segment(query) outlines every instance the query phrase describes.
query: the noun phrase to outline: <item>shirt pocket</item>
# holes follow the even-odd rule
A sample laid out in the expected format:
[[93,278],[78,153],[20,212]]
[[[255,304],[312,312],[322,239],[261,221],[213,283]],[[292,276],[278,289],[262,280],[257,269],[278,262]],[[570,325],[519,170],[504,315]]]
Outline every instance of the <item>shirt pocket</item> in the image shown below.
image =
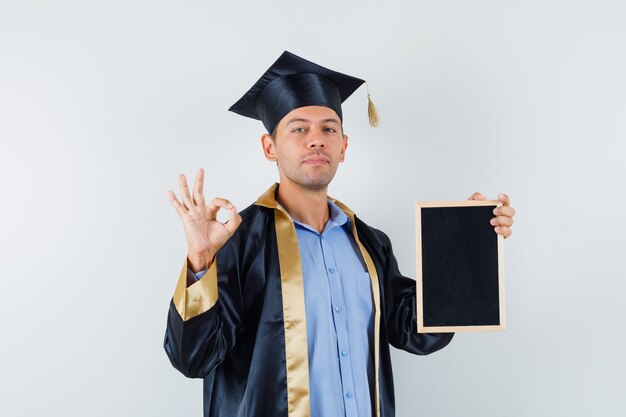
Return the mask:
[[373,307],[373,300],[370,276],[368,272],[355,272],[354,275],[356,285],[356,300],[357,316],[359,323],[369,330],[372,327],[374,314]]

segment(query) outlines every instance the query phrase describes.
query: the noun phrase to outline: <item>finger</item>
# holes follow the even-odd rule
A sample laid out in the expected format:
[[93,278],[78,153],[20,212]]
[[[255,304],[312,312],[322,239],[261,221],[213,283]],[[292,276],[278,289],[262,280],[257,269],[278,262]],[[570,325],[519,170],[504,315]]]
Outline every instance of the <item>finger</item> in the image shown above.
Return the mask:
[[503,226],[510,227],[513,225],[514,221],[511,217],[503,216],[498,216],[492,219],[491,218],[490,223],[495,226]]
[[205,201],[203,193],[203,180],[204,172],[201,167],[198,172],[194,183],[194,187],[193,200],[196,205],[203,206],[205,205]]
[[230,201],[226,199],[220,198],[214,198],[206,208],[208,214],[210,219],[213,220],[215,219],[220,208],[224,208],[229,210],[234,207]]
[[480,192],[475,192],[470,196],[468,200],[474,200],[479,201],[486,200],[486,196],[482,195]]
[[225,227],[229,233],[231,236],[239,226],[241,224],[242,220],[241,216],[238,214],[237,209],[233,206],[229,211],[229,220],[225,223]]
[[181,218],[186,212],[187,211],[184,206],[180,203],[176,197],[174,192],[172,191],[168,191],[168,197],[170,201],[176,210],[178,214]]
[[495,227],[494,229],[496,233],[502,235],[505,239],[511,236],[512,232],[508,227],[504,226],[497,226],[499,227]]
[[185,206],[189,209],[195,206],[195,205],[192,200],[190,194],[185,175],[184,174],[180,174],[179,178],[179,182],[181,191],[181,198]]
[[516,212],[514,208],[509,206],[499,206],[501,207],[496,207],[493,211],[494,215],[501,216],[514,217],[514,216]]
[[510,200],[508,195],[501,193],[499,195],[498,193],[498,198],[503,204],[503,206],[510,206]]

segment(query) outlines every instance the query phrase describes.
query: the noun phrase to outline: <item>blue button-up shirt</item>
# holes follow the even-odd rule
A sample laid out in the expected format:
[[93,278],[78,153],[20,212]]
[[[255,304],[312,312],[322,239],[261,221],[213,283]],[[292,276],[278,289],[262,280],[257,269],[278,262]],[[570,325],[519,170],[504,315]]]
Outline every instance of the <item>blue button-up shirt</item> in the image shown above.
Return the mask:
[[[372,417],[375,383],[373,350],[374,316],[370,278],[365,264],[351,231],[351,223],[347,215],[329,199],[330,218],[321,234],[310,226],[294,220],[302,263],[307,331],[311,409],[311,417],[341,416],[352,417]],[[203,271],[195,275],[198,279],[203,275]]]

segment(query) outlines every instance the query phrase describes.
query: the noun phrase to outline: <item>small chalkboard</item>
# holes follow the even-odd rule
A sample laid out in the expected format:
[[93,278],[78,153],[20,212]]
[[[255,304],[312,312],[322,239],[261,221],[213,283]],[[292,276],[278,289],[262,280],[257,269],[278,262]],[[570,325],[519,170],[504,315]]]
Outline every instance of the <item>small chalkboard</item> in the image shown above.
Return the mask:
[[478,331],[499,331],[505,329],[503,243],[503,237],[495,232],[490,220],[494,217],[493,210],[503,204],[497,200],[479,201],[465,201],[416,203],[417,276],[418,333]]

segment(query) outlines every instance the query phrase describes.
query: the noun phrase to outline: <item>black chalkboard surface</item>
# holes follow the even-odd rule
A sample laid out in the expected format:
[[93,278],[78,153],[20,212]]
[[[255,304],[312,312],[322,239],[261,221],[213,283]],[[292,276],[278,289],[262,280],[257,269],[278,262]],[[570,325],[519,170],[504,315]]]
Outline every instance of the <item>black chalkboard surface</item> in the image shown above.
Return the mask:
[[503,237],[495,233],[490,221],[494,216],[493,210],[501,201],[479,201],[432,202],[416,204],[417,280],[418,333],[478,331],[495,331],[504,330],[504,294]]

